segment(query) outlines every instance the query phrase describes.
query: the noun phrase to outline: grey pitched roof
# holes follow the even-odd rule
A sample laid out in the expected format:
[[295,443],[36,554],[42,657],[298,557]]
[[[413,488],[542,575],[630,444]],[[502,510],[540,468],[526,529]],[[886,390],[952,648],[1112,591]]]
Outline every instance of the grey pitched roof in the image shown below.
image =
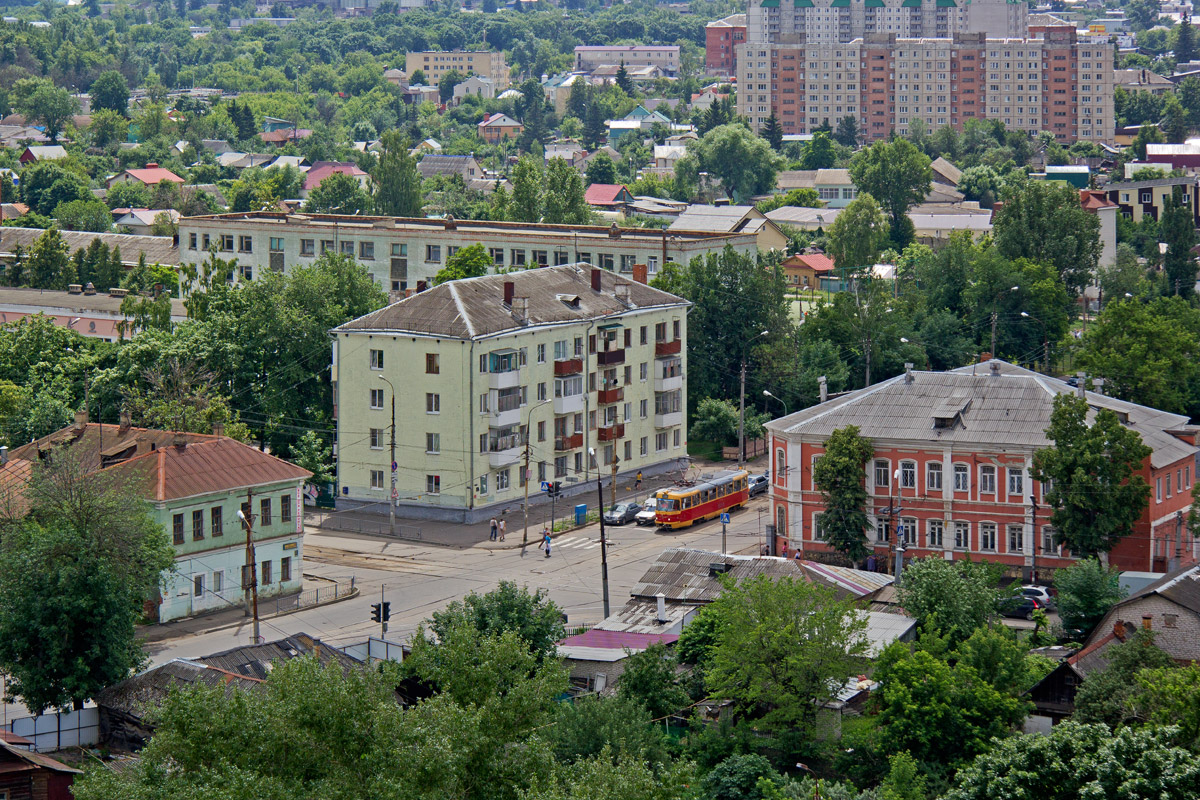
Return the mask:
[[962,173],[956,166],[944,158],[940,156],[931,163],[931,167],[935,175],[940,175],[949,183],[955,186],[960,182]]
[[687,207],[669,226],[669,230],[707,231],[721,233],[741,232],[751,220],[764,218],[752,205],[731,205],[719,206],[699,204],[694,204]]
[[[865,438],[981,446],[1039,449],[1052,444],[1045,436],[1055,396],[1077,391],[1065,382],[999,360],[945,372],[912,371],[912,383],[907,383],[903,374],[767,423],[771,432],[823,437],[848,425],[857,425]],[[1088,392],[1085,397],[1093,409],[1108,408],[1125,417],[1127,426],[1140,434],[1143,442],[1152,449],[1151,465],[1158,468],[1196,453],[1197,449],[1169,431],[1188,425],[1187,417]],[[934,416],[951,415],[961,410],[960,422],[952,427],[934,428]],[[989,363],[998,364],[998,375],[992,372]]]
[[210,667],[251,678],[265,680],[272,670],[275,663],[313,654],[322,665],[337,663],[345,670],[360,665],[359,661],[344,653],[327,645],[307,634],[302,633],[272,642],[256,645],[240,646],[201,658],[196,660]]
[[[674,295],[585,264],[545,267],[447,282],[337,327],[336,332],[371,331],[399,331],[459,339],[479,338],[538,325],[571,323],[620,314],[629,310],[660,307],[687,306],[688,302]],[[514,283],[514,297],[528,299],[523,318],[504,304],[504,284],[509,281]],[[616,297],[617,285],[628,286],[629,296],[628,305]],[[591,270],[600,273],[601,291],[591,289]]]
[[661,592],[668,602],[710,603],[720,595],[722,588],[720,581],[710,573],[710,565],[724,562],[729,565],[727,574],[738,582],[766,575],[773,579],[786,577],[807,582],[809,578],[800,565],[783,558],[729,555],[694,549],[674,548],[663,551],[630,591],[633,597],[652,600]]
[[1200,615],[1200,565],[1194,565],[1167,574],[1157,581],[1136,592],[1113,606],[1116,608],[1153,595],[1162,596]]
[[[179,266],[179,251],[173,237],[161,237],[125,234],[102,233],[62,230],[61,234],[71,254],[88,247],[94,239],[99,239],[110,248],[119,247],[123,264],[130,266],[136,265],[140,255],[144,253],[149,264],[160,264],[166,266]],[[0,256],[10,256],[18,243],[26,250],[32,247],[34,241],[45,232],[42,228],[0,228]]]
[[468,170],[472,167],[476,168],[480,177],[483,173],[483,168],[472,156],[460,155],[447,155],[425,154],[417,164],[418,171],[424,179],[436,175],[450,175],[459,174],[467,177]]

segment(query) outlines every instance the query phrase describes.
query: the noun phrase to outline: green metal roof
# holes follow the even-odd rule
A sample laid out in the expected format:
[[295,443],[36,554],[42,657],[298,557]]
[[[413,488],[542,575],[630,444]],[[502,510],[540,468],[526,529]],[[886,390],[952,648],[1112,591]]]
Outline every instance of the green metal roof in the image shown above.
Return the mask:
[[885,6],[884,0],[866,0],[865,5],[866,8],[876,8]]
[[921,0],[903,0],[901,6],[907,8],[920,8],[922,3],[921,4]]
[[780,0],[764,0],[761,4],[761,8],[778,8],[780,4]]
[[936,7],[941,8],[957,7],[957,3],[953,0],[936,0]]
[[814,7],[813,0],[794,0],[794,6],[797,8],[809,8]]
[[833,0],[830,6],[832,8],[846,8],[850,7],[850,0]]

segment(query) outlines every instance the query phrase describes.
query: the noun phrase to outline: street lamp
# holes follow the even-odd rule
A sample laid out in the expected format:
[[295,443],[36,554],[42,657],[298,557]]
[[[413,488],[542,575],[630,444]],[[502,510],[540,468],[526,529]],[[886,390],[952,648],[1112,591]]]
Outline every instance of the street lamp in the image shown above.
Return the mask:
[[998,301],[1001,295],[1011,291],[1018,291],[1020,287],[1015,285],[1008,289],[998,292],[993,300],[993,308],[991,316],[991,354],[992,358],[996,358],[996,332],[998,315],[997,310]]
[[769,390],[763,389],[763,395],[774,399],[778,401],[783,405],[784,409],[784,416],[787,416],[788,412],[787,405],[785,401],[781,398],[772,394]]
[[395,405],[395,392],[394,387],[386,377],[379,375],[379,379],[387,383],[392,392],[391,401],[390,455],[391,459],[391,494],[389,502],[389,532],[392,537],[396,536],[395,525],[395,506],[398,499],[397,478],[396,440]]
[[260,643],[259,617],[258,612],[256,554],[252,538],[252,519],[248,518],[242,510],[238,508],[236,515],[243,524],[246,534],[246,568],[248,572],[246,579],[243,579],[246,606],[247,613],[253,612],[253,640],[255,644]]
[[[603,506],[603,492],[599,469],[597,469],[596,476],[598,504],[600,523],[601,565],[603,612],[606,620],[610,613],[608,578],[606,551],[606,539]],[[596,454],[595,448],[588,447],[589,457],[595,458]]]
[[1049,352],[1048,333],[1044,322],[1038,318],[1025,311],[1020,311],[1020,317],[1032,320],[1038,323],[1042,327],[1043,341],[1043,352],[1044,368],[1046,375],[1051,373],[1050,365]]
[[528,410],[524,448],[524,463],[523,470],[525,494],[523,507],[524,527],[521,553],[524,554],[527,543],[528,525],[528,505],[530,476],[529,471],[530,452],[529,441],[530,432],[532,425],[532,416],[535,409],[550,402],[552,398],[548,398],[535,404]]
[[739,429],[739,441],[738,464],[739,468],[743,466],[745,453],[744,421],[746,360],[749,347],[759,339],[770,334],[770,330],[763,330],[762,332],[745,343],[742,349],[742,355],[740,371]]

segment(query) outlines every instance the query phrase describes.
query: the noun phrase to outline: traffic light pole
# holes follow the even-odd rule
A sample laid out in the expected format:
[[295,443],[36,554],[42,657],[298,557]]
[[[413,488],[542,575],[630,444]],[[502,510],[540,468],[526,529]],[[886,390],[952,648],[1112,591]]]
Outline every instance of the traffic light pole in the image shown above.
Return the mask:
[[388,606],[384,599],[386,585],[381,585],[381,602],[380,606],[381,612],[381,638],[386,638],[386,634],[388,630],[388,620],[390,616]]
[[251,511],[250,515],[241,514],[246,534],[246,565],[248,580],[243,582],[248,584],[245,589],[248,608],[247,611],[252,611],[253,619],[252,631],[254,644],[261,643],[258,607],[256,553],[252,538],[252,522],[253,518],[252,503],[253,491],[247,490],[247,506]]

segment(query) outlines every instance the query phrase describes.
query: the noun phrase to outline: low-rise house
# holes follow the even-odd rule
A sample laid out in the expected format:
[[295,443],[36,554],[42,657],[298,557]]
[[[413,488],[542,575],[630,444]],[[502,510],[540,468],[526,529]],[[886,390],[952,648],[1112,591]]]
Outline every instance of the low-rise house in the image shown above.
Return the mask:
[[722,233],[754,233],[760,251],[781,250],[787,247],[789,240],[776,223],[751,205],[735,205],[719,206],[692,204],[675,219],[667,231],[708,231]]
[[791,287],[807,290],[819,288],[820,279],[833,273],[834,263],[827,255],[817,252],[793,254],[781,263],[786,283]]
[[934,182],[948,186],[952,188],[956,188],[961,179],[962,172],[953,164],[941,156],[931,162],[931,169]]
[[624,185],[602,184],[592,184],[587,187],[585,194],[585,200],[590,207],[605,211],[621,211],[634,199]]
[[686,145],[678,144],[669,144],[667,145],[655,145],[653,151],[653,167],[656,172],[673,175],[677,161],[686,155],[687,149]]
[[[1200,139],[1192,138],[1182,143],[1147,143],[1146,148],[1146,157],[1145,162],[1139,162],[1139,167],[1148,165],[1160,167],[1166,174],[1176,169],[1195,172],[1200,166]],[[1127,166],[1126,171],[1126,177],[1131,178],[1132,169]]]
[[[658,80],[668,76],[664,70],[654,65],[640,65],[630,66],[626,65],[625,70],[627,75],[635,84]],[[598,67],[591,72],[590,77],[593,82],[604,84],[612,84],[616,82],[621,68],[620,64],[605,64]]]
[[392,68],[384,71],[383,76],[388,83],[403,88],[407,88],[409,84],[407,75],[403,69]]
[[53,758],[5,741],[0,741],[0,797],[4,800],[73,800],[72,786],[76,775],[82,774],[81,770],[70,767]]
[[[128,209],[114,209],[114,225],[122,232],[137,235],[153,235],[154,229],[161,215],[168,222],[174,224],[181,218],[181,213],[174,209],[159,209],[132,208]],[[118,216],[118,212],[124,212]]]
[[1175,92],[1176,83],[1152,70],[1144,69],[1114,69],[1114,88],[1121,88],[1128,92],[1137,91],[1144,91],[1154,95],[1162,95]]
[[543,81],[543,89],[547,100],[554,107],[556,116],[561,117],[565,116],[567,102],[574,84],[580,82],[587,86],[587,76],[581,73],[569,72],[552,76]]
[[185,180],[168,169],[160,167],[156,162],[150,162],[143,168],[128,169],[121,173],[109,179],[106,183],[106,187],[110,188],[119,183],[138,183],[148,187],[153,187],[164,181],[177,184],[181,186],[185,183]]
[[22,165],[26,165],[42,161],[64,159],[68,157],[66,149],[61,145],[31,145],[24,148],[18,160]]
[[488,78],[472,74],[453,88],[453,97],[455,105],[459,104],[469,95],[478,97],[482,99],[492,99],[495,95],[495,83]]
[[524,130],[522,124],[502,113],[496,113],[488,116],[477,125],[479,136],[485,141],[491,144],[498,144],[505,140],[512,140],[520,136]]
[[219,433],[207,435],[131,427],[125,419],[119,425],[91,423],[81,411],[72,425],[14,450],[11,457],[39,463],[53,452],[66,452],[78,459],[85,471],[112,470],[133,480],[152,507],[151,516],[168,531],[176,552],[175,571],[165,577],[165,589],[148,603],[147,614],[161,622],[241,605],[241,573],[246,561],[246,526],[238,516],[239,510],[249,522],[257,558],[258,594],[261,599],[301,590],[303,557],[302,490],[310,472]]
[[1193,225],[1200,226],[1200,185],[1195,177],[1170,177],[1149,180],[1112,183],[1105,185],[1102,190],[1110,201],[1118,205],[1119,214],[1139,224],[1145,217],[1159,221],[1168,204],[1173,201],[1174,192],[1178,188],[1183,194],[1185,205],[1192,210]]
[[362,189],[368,190],[370,183],[370,175],[351,162],[319,162],[311,166],[305,173],[304,180],[300,192],[301,199],[305,199],[327,178],[335,174],[344,174],[356,179]]
[[258,137],[262,142],[278,146],[291,142],[303,141],[312,135],[312,130],[301,128],[287,127],[259,133]]
[[409,152],[413,157],[421,156],[427,154],[436,154],[442,151],[442,145],[436,140],[432,138],[426,138],[412,147]]

